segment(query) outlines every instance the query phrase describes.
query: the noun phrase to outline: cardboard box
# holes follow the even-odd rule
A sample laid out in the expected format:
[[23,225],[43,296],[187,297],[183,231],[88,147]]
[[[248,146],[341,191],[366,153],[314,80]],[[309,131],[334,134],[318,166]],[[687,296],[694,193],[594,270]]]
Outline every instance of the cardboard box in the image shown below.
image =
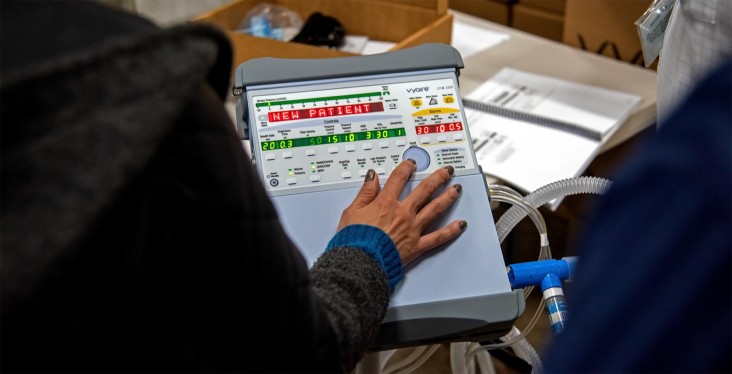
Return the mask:
[[510,13],[511,3],[505,1],[485,0],[450,0],[449,4],[450,8],[461,12],[485,19],[492,22],[504,25],[510,25]]
[[643,66],[643,61],[641,47],[636,28],[634,22],[641,16],[653,0],[567,0],[563,38],[563,43],[612,58]]
[[524,5],[543,10],[563,15],[565,11],[566,4],[566,0],[519,0],[518,3]]
[[[396,0],[388,1],[366,0],[267,0],[267,2],[289,8],[298,13],[303,20],[316,11],[340,20],[347,34],[368,36],[372,40],[393,42],[397,44],[390,50],[396,50],[433,42],[450,44],[453,18],[447,11],[447,0]],[[233,32],[249,10],[265,0],[236,0],[231,3],[195,18],[194,22],[204,22],[212,24],[226,31],[233,45],[234,51],[234,66],[253,58],[264,57],[297,58],[322,58],[352,56],[352,53],[303,44],[283,42],[271,39],[255,37]]]
[[513,6],[513,19],[512,26],[516,29],[520,30],[549,39],[561,42],[563,37],[564,23],[564,19],[563,14],[519,3]]

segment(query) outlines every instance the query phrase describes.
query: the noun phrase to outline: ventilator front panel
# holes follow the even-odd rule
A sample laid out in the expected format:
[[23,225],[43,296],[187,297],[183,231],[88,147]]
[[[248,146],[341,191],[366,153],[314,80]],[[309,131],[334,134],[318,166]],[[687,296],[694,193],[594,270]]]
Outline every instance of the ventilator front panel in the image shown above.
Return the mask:
[[[405,278],[393,295],[379,341],[380,347],[411,345],[432,338],[445,337],[494,325],[503,334],[524,307],[511,290],[496,233],[484,177],[477,163],[460,98],[455,68],[373,75],[255,85],[246,87],[244,104],[253,158],[259,175],[273,201],[286,231],[312,266],[336,231],[341,213],[353,200],[363,183],[367,170],[375,170],[382,185],[400,162],[406,159],[416,160],[417,170],[403,192],[403,198],[436,169],[452,166],[456,172],[446,188],[456,184],[462,184],[462,194],[457,203],[434,223],[430,230],[456,220],[467,220],[468,228],[458,238],[418,259],[406,269]],[[415,327],[422,323],[441,327],[434,331]],[[247,69],[238,71],[245,76]]]

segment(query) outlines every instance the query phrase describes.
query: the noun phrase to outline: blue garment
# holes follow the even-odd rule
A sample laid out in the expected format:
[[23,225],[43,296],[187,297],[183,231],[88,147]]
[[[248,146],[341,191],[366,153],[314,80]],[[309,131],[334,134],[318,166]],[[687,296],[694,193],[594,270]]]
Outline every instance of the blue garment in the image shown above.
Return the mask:
[[359,224],[346,226],[335,235],[327,245],[326,252],[332,249],[342,247],[350,247],[362,250],[374,259],[384,271],[387,275],[390,292],[393,292],[395,287],[403,278],[403,268],[400,256],[394,243],[390,237],[382,230],[374,226]]
[[578,272],[575,283],[568,286],[569,317],[566,330],[556,338],[545,358],[546,372],[667,372],[672,371],[731,372],[732,306],[732,63],[727,65],[704,81],[633,161],[617,177],[613,186],[596,208],[595,214],[580,242]]

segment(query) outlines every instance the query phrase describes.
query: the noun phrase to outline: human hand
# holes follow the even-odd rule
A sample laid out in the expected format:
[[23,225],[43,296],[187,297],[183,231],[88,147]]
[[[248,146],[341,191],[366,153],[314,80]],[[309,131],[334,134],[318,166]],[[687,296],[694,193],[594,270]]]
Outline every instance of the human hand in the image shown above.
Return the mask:
[[407,197],[400,201],[399,197],[409,178],[417,170],[413,160],[407,160],[398,165],[391,174],[381,191],[378,177],[373,169],[367,172],[363,186],[354,200],[343,212],[338,226],[338,230],[352,224],[364,224],[377,227],[384,231],[394,242],[405,266],[420,255],[457,237],[468,226],[466,221],[454,221],[444,227],[423,235],[422,231],[449,208],[459,197],[462,187],[457,183],[434,199],[430,200],[431,196],[443,185],[451,179],[454,169],[450,166],[439,169],[423,180],[419,184]]

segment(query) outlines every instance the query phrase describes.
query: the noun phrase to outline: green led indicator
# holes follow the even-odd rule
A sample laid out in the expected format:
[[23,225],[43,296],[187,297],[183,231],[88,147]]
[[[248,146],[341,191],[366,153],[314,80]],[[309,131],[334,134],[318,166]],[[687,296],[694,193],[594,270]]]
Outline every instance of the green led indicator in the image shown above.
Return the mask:
[[406,136],[405,128],[396,128],[394,129],[386,129],[366,131],[351,133],[336,134],[321,136],[311,136],[307,137],[286,139],[275,141],[274,140],[266,141],[260,143],[261,150],[265,151],[281,149],[287,149],[296,147],[313,146],[324,144],[332,144],[371,140],[383,139]]
[[382,92],[367,92],[369,93],[344,95],[321,97],[303,99],[287,100],[271,102],[262,103],[258,103],[254,106],[259,107],[277,105],[299,104],[312,103],[323,102],[327,103],[329,101],[347,100],[352,99],[367,98],[371,99],[371,97],[382,97]]

